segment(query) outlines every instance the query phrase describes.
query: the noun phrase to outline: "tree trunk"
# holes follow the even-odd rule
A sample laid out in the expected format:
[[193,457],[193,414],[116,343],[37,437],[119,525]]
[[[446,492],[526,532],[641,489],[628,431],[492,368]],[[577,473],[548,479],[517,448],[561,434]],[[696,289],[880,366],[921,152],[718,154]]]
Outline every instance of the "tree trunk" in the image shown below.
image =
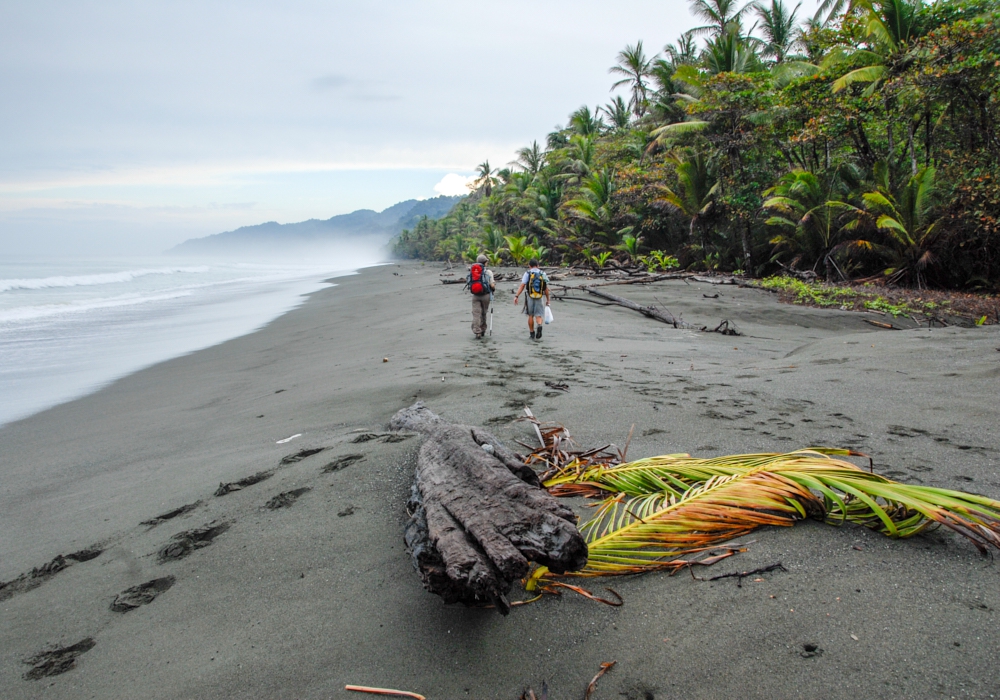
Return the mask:
[[404,530],[404,541],[426,589],[442,597],[446,603],[460,602],[472,606],[492,603],[505,616],[510,610],[507,596],[514,581],[527,575],[532,560],[558,573],[580,569],[587,561],[587,545],[575,525],[576,515],[541,488],[536,474],[488,432],[480,428],[448,423],[418,402],[394,415],[390,427],[418,431],[428,436],[420,450],[408,510],[412,515]]

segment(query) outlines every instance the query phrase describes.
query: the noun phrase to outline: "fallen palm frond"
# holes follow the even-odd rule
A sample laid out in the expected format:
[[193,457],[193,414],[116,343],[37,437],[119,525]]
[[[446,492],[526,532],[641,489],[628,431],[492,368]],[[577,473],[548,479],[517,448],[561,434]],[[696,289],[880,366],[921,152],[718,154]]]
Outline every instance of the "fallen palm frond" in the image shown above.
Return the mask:
[[[598,466],[584,470],[564,469],[544,482],[554,495],[608,495],[595,516],[580,528],[588,543],[589,559],[585,569],[565,575],[592,576],[639,573],[659,569],[675,569],[690,564],[681,557],[709,550],[764,525],[789,526],[809,516],[837,525],[850,522],[870,527],[892,537],[910,537],[937,522],[968,538],[984,554],[989,544],[1000,549],[1000,502],[985,497],[941,488],[901,484],[834,457],[856,455],[848,450],[814,448],[795,452],[740,455],[701,459],[679,454],[650,458],[614,466]],[[539,568],[528,581],[529,591],[554,578],[552,574]]]

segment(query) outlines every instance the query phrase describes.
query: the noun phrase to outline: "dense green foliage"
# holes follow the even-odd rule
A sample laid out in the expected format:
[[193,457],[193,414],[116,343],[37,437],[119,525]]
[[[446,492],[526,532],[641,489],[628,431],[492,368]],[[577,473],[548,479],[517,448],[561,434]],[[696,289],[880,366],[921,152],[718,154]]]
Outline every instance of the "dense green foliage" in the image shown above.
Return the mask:
[[606,265],[611,259],[639,261],[656,270],[671,266],[765,275],[786,267],[814,271],[829,280],[868,278],[919,287],[993,287],[1000,283],[1000,7],[984,0],[852,0],[828,0],[820,11],[832,13],[803,22],[780,0],[742,5],[732,0],[692,0],[693,11],[705,22],[650,58],[640,42],[621,51],[611,72],[624,95],[594,110],[584,106],[570,115],[568,124],[520,151],[515,162],[500,170],[483,163],[469,196],[441,221],[422,221],[395,241],[400,256],[458,260],[486,249],[495,260],[542,256],[549,262]]

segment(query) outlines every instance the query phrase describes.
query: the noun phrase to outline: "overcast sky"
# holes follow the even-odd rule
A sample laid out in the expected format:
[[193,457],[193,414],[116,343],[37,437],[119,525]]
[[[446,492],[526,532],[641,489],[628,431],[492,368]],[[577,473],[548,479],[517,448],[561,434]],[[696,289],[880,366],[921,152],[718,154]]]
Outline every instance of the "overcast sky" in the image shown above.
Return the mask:
[[327,217],[361,208],[382,209],[404,199],[431,197],[447,174],[469,175],[484,158],[499,166],[511,161],[517,148],[544,137],[576,107],[607,102],[612,78],[607,72],[620,48],[641,39],[652,54],[693,25],[685,0],[550,0],[489,2],[408,0],[240,2],[112,2],[3,1],[0,45],[0,252],[156,252],[185,239],[270,220],[288,222]]

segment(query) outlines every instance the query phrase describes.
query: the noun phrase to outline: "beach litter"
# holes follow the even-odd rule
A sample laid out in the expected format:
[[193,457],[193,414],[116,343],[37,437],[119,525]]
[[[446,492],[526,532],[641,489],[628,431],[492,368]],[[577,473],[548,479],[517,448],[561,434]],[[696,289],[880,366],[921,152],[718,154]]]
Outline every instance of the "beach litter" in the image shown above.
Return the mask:
[[274,444],[283,444],[287,443],[296,438],[302,436],[302,434],[296,434],[284,439],[279,440]]

